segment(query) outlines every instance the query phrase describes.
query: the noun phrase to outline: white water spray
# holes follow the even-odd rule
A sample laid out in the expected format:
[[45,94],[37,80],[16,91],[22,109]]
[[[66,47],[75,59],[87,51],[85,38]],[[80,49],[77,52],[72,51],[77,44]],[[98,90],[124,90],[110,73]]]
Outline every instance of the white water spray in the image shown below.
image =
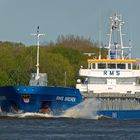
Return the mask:
[[97,117],[96,112],[100,102],[93,98],[88,98],[90,99],[87,99],[83,102],[65,111],[62,115],[58,116],[55,116],[51,114],[33,113],[28,113],[30,112],[24,113],[2,113],[1,111],[0,116],[1,117],[6,117],[23,118],[59,118],[63,117],[72,118],[76,118],[93,119],[98,119],[98,115]]
[[66,111],[65,112],[62,116],[63,117],[68,117],[77,118],[92,119],[97,119],[97,115],[96,113],[98,106],[100,102],[93,98],[89,98],[91,99],[86,99],[85,101],[78,105],[69,109]]
[[[49,118],[54,117],[50,114],[46,114],[38,113],[34,113],[26,112],[28,113],[23,113],[14,115],[14,117],[21,118]],[[12,116],[14,114],[9,114],[9,116]]]

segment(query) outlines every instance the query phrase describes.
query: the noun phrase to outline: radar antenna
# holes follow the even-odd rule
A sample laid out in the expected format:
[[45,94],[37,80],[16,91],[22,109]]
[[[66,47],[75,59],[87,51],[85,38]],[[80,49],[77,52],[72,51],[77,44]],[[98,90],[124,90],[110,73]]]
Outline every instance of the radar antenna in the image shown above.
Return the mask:
[[[122,37],[123,38],[122,36],[125,34],[122,34],[122,26],[124,23],[122,20],[122,16],[120,15],[115,14],[111,17],[110,18],[110,28],[109,39],[109,43],[108,47],[106,47],[108,50],[108,59],[112,59],[112,51],[114,54],[113,58],[114,57],[116,59],[124,59],[124,49],[128,47],[124,47],[123,45],[123,41]],[[113,33],[116,33],[116,36],[118,33],[119,39],[119,43],[117,40],[114,42],[112,41]]]

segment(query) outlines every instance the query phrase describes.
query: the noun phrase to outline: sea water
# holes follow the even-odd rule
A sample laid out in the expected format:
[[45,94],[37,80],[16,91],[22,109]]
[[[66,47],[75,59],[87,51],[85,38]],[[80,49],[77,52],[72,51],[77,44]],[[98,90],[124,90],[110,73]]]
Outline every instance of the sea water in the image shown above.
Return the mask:
[[1,118],[0,121],[0,140],[139,140],[140,138],[140,121],[126,121],[106,120],[82,119],[64,118],[13,118]]
[[102,119],[100,120],[96,115],[95,113],[99,103],[92,99],[89,99],[75,107],[70,109],[65,112],[60,116],[54,116],[47,114],[34,113],[12,114],[1,114],[0,119],[0,140],[139,140],[140,138],[140,121],[121,121],[106,119],[108,120]]

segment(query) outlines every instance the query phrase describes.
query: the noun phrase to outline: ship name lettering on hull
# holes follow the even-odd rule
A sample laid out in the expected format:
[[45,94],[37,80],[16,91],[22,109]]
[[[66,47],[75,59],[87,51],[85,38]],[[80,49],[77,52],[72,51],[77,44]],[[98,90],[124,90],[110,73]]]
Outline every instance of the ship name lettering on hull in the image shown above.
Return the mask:
[[61,101],[72,102],[76,102],[76,98],[74,97],[67,97],[61,96],[57,96],[56,99],[57,101]]
[[115,71],[111,70],[107,71],[106,69],[103,73],[104,76],[120,76],[120,71]]

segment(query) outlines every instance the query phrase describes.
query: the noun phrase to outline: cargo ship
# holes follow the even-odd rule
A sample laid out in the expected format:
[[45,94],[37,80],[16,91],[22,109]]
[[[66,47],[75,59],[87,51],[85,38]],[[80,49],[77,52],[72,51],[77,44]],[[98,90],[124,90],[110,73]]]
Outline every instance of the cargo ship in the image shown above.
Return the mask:
[[132,48],[130,39],[127,46],[124,45],[123,40],[122,25],[123,27],[124,23],[121,15],[114,14],[114,15],[110,17],[110,26],[108,46],[104,46],[107,50],[107,57],[102,59],[101,52],[99,52],[99,57],[97,58],[94,57],[87,60],[88,64],[87,68],[83,68],[83,66],[82,65],[79,71],[80,80],[79,78],[77,81],[76,88],[78,88],[83,96],[86,98],[95,98],[98,102],[99,103],[96,109],[96,113],[97,115],[109,118],[120,119],[140,119],[140,60],[138,59],[132,59],[131,56],[131,50]]
[[46,113],[54,115],[59,115],[63,113],[66,110],[82,102],[82,97],[78,89],[74,88],[65,87],[47,86],[47,74],[45,73],[40,73],[39,68],[39,40],[40,36],[43,36],[44,34],[39,33],[39,25],[37,28],[37,33],[35,34],[31,34],[37,37],[37,52],[36,73],[32,73],[30,81],[28,86],[22,86],[24,85],[16,86],[1,86],[0,89],[0,112],[3,113],[25,113],[29,112],[34,113]]

